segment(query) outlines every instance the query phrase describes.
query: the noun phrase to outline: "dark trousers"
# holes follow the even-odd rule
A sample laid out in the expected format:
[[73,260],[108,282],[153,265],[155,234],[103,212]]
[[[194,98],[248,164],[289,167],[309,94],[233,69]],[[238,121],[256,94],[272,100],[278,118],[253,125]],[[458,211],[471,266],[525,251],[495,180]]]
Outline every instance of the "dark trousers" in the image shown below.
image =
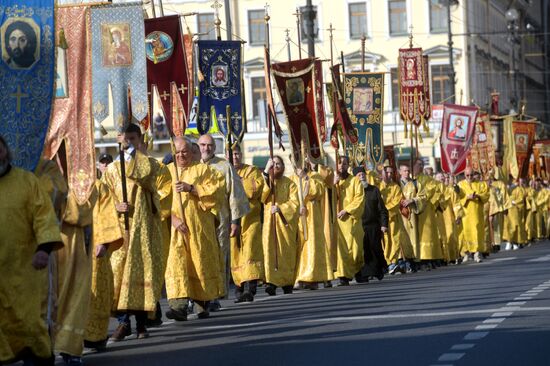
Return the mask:
[[131,329],[131,322],[130,317],[131,315],[135,315],[136,321],[136,326],[139,327],[145,327],[147,321],[148,315],[146,311],[130,311],[132,312],[123,313],[121,312],[117,313],[116,317],[120,325],[121,324],[125,324],[129,326]]
[[364,258],[365,264],[361,271],[361,275],[364,277],[368,277],[372,276],[376,277],[382,275],[387,267],[387,263],[385,259],[382,244],[382,234],[380,225],[376,224],[364,225],[363,227],[365,235],[363,240]]
[[252,280],[250,281],[242,282],[240,286],[236,285],[235,294],[236,298],[239,298],[242,294],[247,293],[251,293],[253,296],[256,295],[257,290],[257,286],[258,280]]

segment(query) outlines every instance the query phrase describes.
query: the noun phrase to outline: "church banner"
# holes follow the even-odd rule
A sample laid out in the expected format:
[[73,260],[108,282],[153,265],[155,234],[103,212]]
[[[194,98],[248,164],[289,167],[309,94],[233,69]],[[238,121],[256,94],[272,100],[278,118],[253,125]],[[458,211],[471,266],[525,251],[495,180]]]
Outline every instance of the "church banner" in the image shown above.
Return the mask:
[[[91,9],[92,54],[92,110],[95,118],[99,123],[106,119],[111,112],[115,122],[115,127],[120,133],[129,124],[131,119],[142,121],[148,113],[146,66],[143,11],[141,4],[115,4],[96,7]],[[109,87],[112,93],[113,111],[109,111]],[[128,102],[131,97],[131,110]]]
[[[271,73],[271,63],[269,51],[264,45],[264,74],[266,89],[267,119],[269,119],[267,122],[269,127],[271,127],[272,131],[278,139],[279,143],[279,147],[284,150],[284,147],[282,141],[282,131],[279,122],[278,122],[276,110],[272,92]],[[271,144],[270,149],[274,148]],[[272,143],[271,137],[270,142]]]
[[453,175],[460,174],[466,167],[466,161],[473,137],[478,111],[477,107],[464,106],[452,104],[444,104],[444,110],[441,131],[441,162],[442,170]]
[[[178,14],[166,17],[145,19],[145,49],[147,61],[147,77],[149,96],[151,98],[155,97],[154,88],[158,93],[162,111],[154,111],[154,118],[161,113],[172,136],[174,130],[184,131],[189,113],[190,95],[193,95],[189,82],[190,76],[188,72],[187,59],[185,55],[184,42]],[[179,107],[178,111],[173,114],[172,107],[173,103]],[[149,105],[153,107],[154,103],[150,98]],[[178,120],[173,120],[174,116]]]
[[6,140],[13,153],[13,165],[33,172],[41,156],[44,140],[48,127],[52,103],[54,75],[54,0],[3,0],[0,9],[0,43],[1,47],[0,78],[0,133]]
[[272,64],[271,70],[288,125],[294,155],[299,157],[303,140],[307,154],[312,161],[319,162],[322,155],[322,144],[326,137],[325,118],[323,102],[323,85],[321,61],[313,59],[304,59],[293,61]]
[[[423,74],[424,80],[423,84],[424,84],[424,98],[425,103],[424,112],[424,118],[427,122],[431,117],[432,108],[431,107],[431,93],[430,89],[429,66],[429,56],[423,55]],[[425,123],[424,126],[427,130],[428,126],[427,123]]]
[[493,140],[491,124],[488,114],[485,113],[477,119],[473,136],[472,143],[468,158],[468,164],[473,170],[481,173],[483,179],[487,179],[494,170],[495,166],[495,148],[493,144]]
[[425,61],[423,57],[421,48],[407,48],[403,49],[399,49],[398,68],[399,74],[399,86],[400,112],[402,120],[406,123],[418,126],[424,125],[426,116],[430,114],[426,97],[425,82],[428,80],[424,74]]
[[[354,153],[355,165],[361,166],[365,164],[372,170],[382,164],[384,155],[382,126],[383,112],[383,101],[384,73],[371,73],[361,72],[359,73],[349,73],[343,74],[344,82],[344,98],[348,114],[354,127],[357,132],[358,138],[358,142],[354,149]],[[382,170],[380,166],[378,170]]]
[[534,120],[522,121],[513,121],[513,132],[515,144],[517,161],[519,170],[519,177],[527,177],[530,157],[535,138],[536,127],[538,123]]
[[[198,129],[201,135],[207,133],[216,119],[221,132],[226,136],[228,135],[228,127],[230,127],[233,138],[237,141],[241,140],[245,132],[241,98],[241,41],[212,41],[198,41],[199,79]],[[228,105],[230,109],[230,116],[226,115]],[[216,117],[214,121],[213,115]]]
[[340,64],[336,64],[331,68],[332,82],[330,85],[331,95],[328,100],[332,103],[334,120],[332,128],[330,140],[331,144],[335,149],[339,149],[338,134],[340,133],[344,136],[343,147],[345,152],[353,152],[354,145],[357,144],[358,140],[357,132],[353,125],[350,117],[348,113],[344,99],[344,90],[340,78]]
[[79,204],[84,204],[88,199],[96,179],[96,173],[92,116],[91,111],[91,57],[89,45],[89,33],[87,29],[90,22],[90,8],[82,6],[67,7],[56,8],[55,17],[55,28],[57,51],[57,59],[55,73],[55,94],[50,124],[44,147],[44,156],[48,159],[53,159],[64,140],[67,159],[67,170],[68,184]]

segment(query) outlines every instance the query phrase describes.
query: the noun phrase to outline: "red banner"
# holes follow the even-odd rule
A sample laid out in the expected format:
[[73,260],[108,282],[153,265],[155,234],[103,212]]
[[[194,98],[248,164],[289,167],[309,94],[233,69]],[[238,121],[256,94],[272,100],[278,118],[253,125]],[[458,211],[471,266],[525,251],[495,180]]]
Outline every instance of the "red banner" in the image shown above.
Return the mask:
[[450,104],[444,104],[444,111],[441,132],[441,166],[444,171],[453,175],[460,174],[466,167],[466,161],[473,137],[477,119],[478,111],[478,107],[473,107]]
[[306,152],[312,161],[319,161],[323,142],[326,137],[325,116],[323,102],[322,76],[321,61],[313,59],[304,59],[294,61],[272,64],[271,70],[283,107],[289,130],[294,154],[298,156],[301,149],[301,142],[305,142]]
[[488,114],[484,114],[477,119],[475,130],[473,136],[471,149],[468,158],[468,166],[472,167],[473,170],[481,173],[484,179],[488,178],[490,174],[494,169],[495,165],[495,148],[493,144],[493,140],[491,124]]
[[431,98],[429,74],[429,57],[427,56],[423,56],[423,66],[424,88],[424,94],[425,100],[424,117],[426,121],[430,119],[431,115]]
[[534,142],[537,123],[534,119],[529,121],[513,121],[513,130],[516,149],[516,154],[520,177],[528,177],[529,160]]
[[332,102],[334,105],[334,112],[333,110],[334,122],[331,131],[331,144],[335,149],[339,149],[338,135],[337,137],[338,131],[341,131],[345,137],[344,144],[350,143],[353,145],[358,142],[357,132],[353,125],[348,113],[345,101],[343,95],[343,89],[340,78],[340,64],[336,64],[331,69],[332,81]]
[[[421,48],[407,48],[405,49],[399,49],[398,67],[399,73],[400,112],[402,118],[405,123],[412,123],[418,126],[423,125],[425,117],[430,115],[429,102],[426,97],[425,83],[428,76],[423,75],[426,61],[423,57]],[[428,99],[429,97],[429,89],[428,91]]]
[[[189,116],[190,96],[194,95],[190,89],[188,69],[184,48],[184,43],[178,15],[165,16],[167,17],[146,19],[145,23],[148,91],[150,100],[149,106],[155,105],[152,99],[154,95],[153,86],[158,90],[164,119],[171,133],[174,129],[173,124],[178,124],[176,129],[181,130],[185,125],[185,120],[172,121],[173,116]],[[172,98],[179,98],[185,113],[172,113]],[[176,88],[171,88],[171,83],[175,84]],[[172,90],[177,90],[176,94],[172,95]]]

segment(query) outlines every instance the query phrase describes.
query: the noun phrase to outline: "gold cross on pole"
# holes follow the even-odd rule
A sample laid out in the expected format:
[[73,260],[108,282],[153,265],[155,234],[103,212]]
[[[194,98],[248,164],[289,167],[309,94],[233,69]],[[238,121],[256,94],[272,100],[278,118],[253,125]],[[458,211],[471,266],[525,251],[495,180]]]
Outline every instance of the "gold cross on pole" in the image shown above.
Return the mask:
[[17,92],[15,93],[10,94],[11,97],[13,97],[17,98],[16,107],[16,112],[19,113],[21,112],[21,98],[25,98],[29,96],[28,94],[24,93],[21,92],[21,86],[19,85],[17,85]]
[[413,26],[412,23],[409,27],[409,48],[413,48]]
[[164,101],[166,101],[167,97],[170,97],[170,95],[166,90],[162,92],[164,93],[160,95],[158,95],[162,98],[163,98]]

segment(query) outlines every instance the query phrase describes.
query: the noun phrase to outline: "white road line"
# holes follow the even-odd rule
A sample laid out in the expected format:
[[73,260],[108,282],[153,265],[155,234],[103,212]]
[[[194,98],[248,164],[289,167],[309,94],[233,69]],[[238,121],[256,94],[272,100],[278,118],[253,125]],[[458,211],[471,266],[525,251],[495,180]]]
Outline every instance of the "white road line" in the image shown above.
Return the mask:
[[510,302],[505,305],[507,306],[520,306],[525,304],[527,302],[525,301],[519,301],[515,302]]
[[495,313],[490,316],[492,317],[507,317],[512,315],[514,313],[512,312],[497,312],[499,313]]
[[530,300],[534,297],[530,296],[521,295],[520,297],[514,298],[514,301],[517,301]]
[[517,259],[517,257],[509,257],[505,258],[497,258],[489,261],[492,262],[497,262],[513,260]]
[[476,345],[472,343],[467,343],[465,344],[457,344],[452,346],[451,349],[452,350],[465,350],[473,348]]
[[471,332],[465,335],[463,339],[466,340],[478,340],[483,338],[489,334],[489,332],[485,331],[487,332]]
[[541,257],[528,260],[525,262],[541,262],[550,261],[550,255],[546,255]]
[[481,330],[489,330],[497,328],[499,324],[484,324],[476,326],[474,330],[478,331]]
[[503,317],[499,318],[495,318],[491,317],[483,321],[484,324],[496,323],[500,323],[504,321],[507,318]]
[[457,361],[462,358],[465,354],[466,353],[444,353],[439,357],[438,361]]

